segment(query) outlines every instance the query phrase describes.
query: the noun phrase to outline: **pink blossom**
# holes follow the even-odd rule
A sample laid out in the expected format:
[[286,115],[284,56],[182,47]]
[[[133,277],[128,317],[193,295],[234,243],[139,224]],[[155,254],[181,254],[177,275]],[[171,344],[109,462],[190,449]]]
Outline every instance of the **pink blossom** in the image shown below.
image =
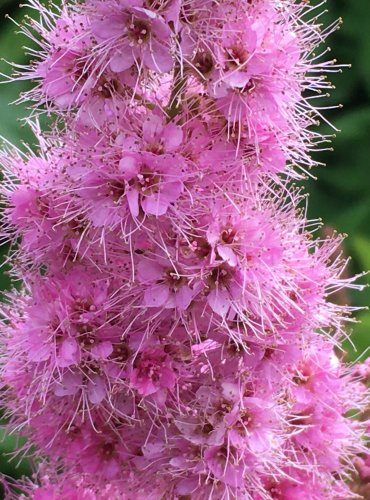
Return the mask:
[[[0,155],[3,180],[0,189],[4,205],[1,238],[8,246],[13,290],[6,292],[1,305],[1,390],[9,431],[21,434],[28,442],[18,453],[31,449],[35,475],[30,479],[2,482],[9,498],[109,500],[207,499],[352,499],[349,479],[358,468],[360,490],[368,477],[366,406],[368,402],[369,366],[346,363],[339,347],[346,336],[344,322],[354,308],[336,304],[330,295],[345,288],[363,288],[343,272],[347,262],[337,253],[343,237],[318,238],[320,225],[306,219],[304,195],[290,183],[316,164],[310,153],[323,140],[313,128],[322,112],[314,109],[312,97],[331,87],[319,72],[333,71],[335,64],[312,55],[336,25],[318,30],[318,13],[305,1],[235,0],[86,0],[67,2],[53,10],[36,0],[31,0],[30,7],[40,15],[20,24],[21,31],[40,43],[28,68],[16,67],[14,78],[36,80],[36,85],[21,98],[33,102],[31,126],[39,147],[19,150],[7,144]],[[42,112],[52,118],[47,132],[41,130],[37,117]]]
[[96,2],[96,9],[91,18],[93,34],[99,42],[105,43],[108,47],[113,44],[114,48],[110,57],[110,67],[112,71],[119,72],[126,70],[135,64],[139,66],[142,64],[152,70],[160,72],[167,72],[171,70],[173,62],[167,42],[172,35],[169,27],[162,16],[154,11],[144,7],[143,1],[136,1],[132,3],[120,2],[119,6]]
[[120,162],[120,167],[123,173],[123,177],[128,182],[127,198],[131,214],[136,218],[139,214],[139,208],[140,206],[146,214],[158,216],[165,214],[171,204],[177,200],[183,189],[181,168],[181,164],[173,165],[174,158],[170,158],[166,157],[162,159],[150,154],[143,154],[141,155],[124,156]]
[[141,260],[138,265],[138,279],[145,287],[145,291],[143,304],[149,307],[157,307],[176,308],[180,311],[186,310],[196,293],[189,285],[189,281],[180,269],[176,269],[170,262],[158,259],[157,261],[145,260]]
[[172,364],[170,359],[160,348],[152,348],[140,354],[139,359],[136,360],[130,378],[131,385],[143,396],[148,396],[155,393],[160,390],[167,389],[174,389],[176,382],[176,376],[172,368]]

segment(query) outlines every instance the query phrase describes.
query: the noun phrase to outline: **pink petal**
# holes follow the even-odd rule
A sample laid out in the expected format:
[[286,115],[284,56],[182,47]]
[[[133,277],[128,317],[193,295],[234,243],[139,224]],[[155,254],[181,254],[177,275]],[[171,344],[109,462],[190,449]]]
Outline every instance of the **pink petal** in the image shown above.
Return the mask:
[[230,86],[234,87],[241,88],[245,87],[249,81],[251,77],[252,76],[248,73],[240,71],[234,71],[228,75],[226,75],[224,79]]
[[137,161],[135,157],[131,156],[125,156],[120,160],[119,165],[120,170],[123,174],[123,178],[126,180],[130,180],[138,174],[139,170],[138,162]]
[[217,247],[217,251],[220,257],[232,267],[236,266],[238,262],[238,260],[233,250],[229,247],[225,245],[220,245]]
[[178,310],[182,311],[186,310],[189,306],[193,298],[194,294],[193,290],[188,286],[184,285],[186,286],[181,286],[175,293],[175,300],[176,306]]
[[30,361],[37,362],[45,361],[49,359],[51,354],[51,345],[49,344],[44,343],[40,343],[40,345],[30,345],[30,350],[28,354],[28,358]]
[[[190,496],[192,492],[198,489],[199,485],[198,481],[199,481],[197,477],[193,478],[189,478],[183,479],[178,482],[176,486],[176,493],[180,496]],[[170,463],[176,467],[176,459],[173,459]]]
[[165,388],[172,389],[175,387],[176,381],[176,376],[172,369],[167,367],[164,367],[161,372],[160,377],[160,385]]
[[94,294],[94,305],[97,306],[103,304],[104,302],[107,298],[108,285],[106,283],[102,283],[95,289]]
[[96,404],[100,404],[106,396],[107,392],[105,383],[100,376],[94,376],[88,383],[87,387],[88,397],[91,403]]
[[147,17],[152,20],[156,19],[157,15],[156,13],[152,11],[145,8],[143,8],[139,6],[136,6],[132,9],[136,12],[141,14],[145,14],[144,15],[139,17],[143,18]]
[[144,199],[141,204],[143,209],[147,214],[152,215],[159,216],[164,215],[167,211],[169,205],[169,201],[158,193],[158,194],[146,197]]
[[264,431],[254,431],[249,435],[248,440],[249,447],[252,452],[257,454],[267,452],[271,447],[268,437],[268,434]]
[[144,297],[143,304],[148,307],[160,307],[166,304],[169,296],[169,290],[167,286],[163,284],[159,284],[152,287],[145,291]]
[[240,400],[241,396],[241,392],[240,387],[238,384],[230,382],[223,382],[222,385],[222,392],[225,398],[234,402],[238,402]]
[[124,19],[120,16],[117,15],[115,16],[104,17],[104,19],[100,21],[93,22],[91,27],[93,34],[101,39],[109,39],[113,38],[118,37],[122,34],[125,26]]
[[111,355],[113,351],[113,347],[111,342],[107,341],[102,341],[104,342],[100,342],[96,345],[91,348],[91,352],[95,357],[99,358],[106,359]]
[[128,46],[123,49],[121,49],[114,55],[110,61],[110,69],[114,72],[119,73],[129,69],[133,65],[135,61],[134,55],[131,47]]
[[62,342],[59,352],[58,366],[62,367],[66,367],[70,366],[79,362],[79,347],[75,339],[68,338]]
[[67,372],[63,377],[59,384],[58,382],[53,393],[57,396],[61,397],[65,396],[74,395],[81,388],[82,384],[82,374],[78,373],[79,374]]
[[163,126],[163,122],[162,118],[154,114],[148,118],[144,121],[143,128],[143,139],[149,143],[161,138],[164,127]]
[[182,182],[168,182],[164,184],[164,188],[158,193],[145,197],[141,204],[144,211],[148,214],[159,216],[164,215],[167,211],[170,204],[171,203],[177,200],[181,193],[183,188]]
[[[164,49],[164,44],[169,42],[172,33],[170,28],[167,23],[166,23],[158,16],[153,20],[151,26],[156,38],[152,43],[153,49],[157,50],[158,46]],[[167,49],[168,51],[168,46]]]
[[156,262],[149,260],[141,260],[137,266],[138,274],[138,278],[141,283],[149,283],[157,280],[163,277],[164,267]]
[[223,317],[226,315],[230,308],[230,304],[229,295],[226,290],[212,290],[208,296],[207,302],[215,313]]
[[152,46],[152,50],[145,51],[143,59],[146,66],[154,71],[161,72],[168,72],[172,70],[173,64],[173,59],[169,52],[168,47],[160,44],[153,39]]
[[171,177],[169,177],[169,180],[165,180],[163,184],[164,187],[162,192],[160,194],[161,196],[166,198],[169,202],[173,202],[176,201],[181,194],[183,190],[183,185],[181,181],[174,181],[172,182],[170,181]]
[[212,224],[207,231],[207,239],[210,245],[216,245],[219,239],[220,235],[220,229],[219,224],[215,223],[216,224]]
[[163,140],[165,147],[166,152],[174,151],[181,145],[183,138],[183,133],[181,127],[173,123],[169,123],[164,129],[163,134]]
[[134,189],[129,189],[126,194],[127,199],[130,211],[133,217],[137,217],[139,214],[139,193]]

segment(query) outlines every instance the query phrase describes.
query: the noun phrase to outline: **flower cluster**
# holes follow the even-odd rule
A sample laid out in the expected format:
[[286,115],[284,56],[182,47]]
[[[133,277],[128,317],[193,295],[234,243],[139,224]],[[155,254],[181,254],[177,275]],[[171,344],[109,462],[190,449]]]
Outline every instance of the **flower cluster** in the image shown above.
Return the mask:
[[329,297],[344,287],[358,287],[354,279],[342,277],[346,262],[337,253],[342,237],[312,238],[319,223],[305,220],[304,195],[289,183],[316,163],[309,156],[314,145],[326,141],[313,130],[319,116],[310,101],[329,86],[322,74],[333,62],[319,62],[312,52],[337,25],[321,30],[314,7],[305,1],[249,0],[88,0],[65,3],[51,11],[35,0],[29,3],[41,16],[23,27],[25,33],[40,42],[37,58],[16,77],[33,79],[37,85],[23,97],[34,104],[34,116],[45,111],[54,115],[54,126],[42,133],[35,119],[33,126],[39,145],[37,154],[9,148],[2,152],[4,215],[2,236],[13,242],[11,255],[13,279],[22,281],[22,288],[8,293],[1,310],[2,371],[1,381],[11,427],[21,431],[40,465],[33,484],[25,480],[17,489],[32,499],[195,499],[347,499],[352,495],[347,484],[354,456],[364,450],[365,426],[347,416],[362,409],[368,397],[361,376],[341,361],[338,348],[351,307],[335,304]]

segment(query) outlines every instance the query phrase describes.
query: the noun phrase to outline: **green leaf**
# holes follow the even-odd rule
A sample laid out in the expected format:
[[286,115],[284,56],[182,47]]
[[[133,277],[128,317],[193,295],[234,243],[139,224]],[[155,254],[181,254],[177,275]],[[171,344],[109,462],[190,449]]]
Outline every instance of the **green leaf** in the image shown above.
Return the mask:
[[26,440],[14,434],[9,436],[4,429],[0,429],[0,463],[2,472],[15,478],[24,476],[25,475],[30,475],[31,469],[29,461],[19,456],[14,456],[13,452],[19,449],[25,444]]
[[361,235],[355,235],[351,241],[351,245],[361,265],[365,271],[370,271],[370,237],[365,236]]
[[370,344],[370,312],[366,311],[359,315],[359,323],[354,325],[352,333],[350,337],[350,341],[344,341],[344,347],[348,354],[347,359],[351,361],[359,360],[363,360],[370,356],[370,352],[369,348]]
[[[0,39],[0,45],[3,49],[1,54],[4,60],[0,60],[0,73],[7,76],[0,76],[1,85],[0,83],[0,135],[19,147],[21,141],[33,142],[33,136],[29,128],[21,125],[20,120],[30,114],[24,103],[17,105],[11,103],[17,100],[21,93],[31,88],[31,83],[26,81],[7,82],[7,78],[12,74],[12,67],[6,61],[22,65],[27,64],[30,58],[25,53],[24,45],[35,48],[35,45],[21,34],[17,34],[19,28],[9,19],[4,19],[1,24]],[[21,8],[18,6],[13,15],[15,21],[20,23],[26,13],[29,14],[31,10]]]

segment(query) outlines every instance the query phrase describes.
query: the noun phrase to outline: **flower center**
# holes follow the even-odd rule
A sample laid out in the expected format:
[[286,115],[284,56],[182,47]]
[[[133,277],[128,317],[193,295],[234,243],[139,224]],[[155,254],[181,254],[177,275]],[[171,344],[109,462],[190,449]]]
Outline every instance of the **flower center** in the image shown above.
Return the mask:
[[106,77],[102,76],[98,81],[94,89],[97,94],[101,97],[108,99],[113,98],[111,97],[118,94],[122,94],[124,88],[118,79],[113,78],[113,77],[108,80]]
[[72,314],[79,315],[96,310],[95,306],[94,306],[92,298],[88,297],[88,298],[77,297],[73,305],[72,312]]
[[152,171],[148,168],[144,167],[136,177],[136,184],[139,191],[145,196],[149,196],[159,192],[161,177],[159,174]]
[[78,216],[71,220],[67,223],[67,227],[69,228],[73,235],[79,236],[84,230],[86,226],[86,222],[84,220],[82,216]]
[[108,460],[112,458],[115,454],[115,447],[113,443],[112,443],[106,442],[108,443],[105,443],[100,446],[100,453],[103,459],[104,460]]
[[126,193],[126,187],[125,182],[123,182],[118,180],[116,181],[109,181],[108,186],[109,191],[109,195],[116,203],[120,201],[120,200]]
[[150,37],[150,27],[149,23],[142,20],[132,19],[130,23],[127,28],[128,37],[132,43],[139,46],[149,41]]
[[186,4],[181,7],[180,16],[180,21],[186,24],[190,24],[194,23],[197,19],[197,15],[196,8],[195,10],[189,2],[188,4]]
[[211,289],[227,289],[230,283],[233,279],[234,275],[233,269],[225,264],[218,267],[213,268],[208,278],[208,284]]
[[253,93],[256,88],[257,85],[255,80],[252,77],[248,82],[243,88],[237,89],[235,87],[234,92],[236,92],[242,95],[248,95],[252,93]]
[[113,361],[120,362],[124,362],[128,360],[130,356],[130,350],[127,344],[123,342],[122,343],[113,345],[113,351],[111,355],[108,357]]
[[165,150],[164,151],[164,146],[161,141],[157,141],[159,142],[154,142],[147,145],[146,151],[147,151],[153,154],[159,155],[164,154]]
[[214,428],[212,424],[208,422],[204,424],[201,429],[202,434],[207,435],[211,434],[213,432]]
[[73,62],[73,66],[71,69],[73,73],[73,78],[75,82],[81,84],[85,83],[90,75],[87,66],[86,60],[82,59],[80,55],[76,55],[76,59]]
[[79,343],[82,348],[89,349],[95,345],[96,341],[96,334],[94,330],[90,328],[86,325],[84,325],[77,338],[78,343]]
[[173,268],[170,268],[165,271],[165,273],[163,281],[171,290],[176,290],[183,286],[187,281],[185,277],[178,274]]
[[191,242],[191,246],[192,250],[199,259],[203,259],[209,256],[210,253],[212,249],[211,246],[206,239],[201,237],[202,238],[196,238]]
[[171,2],[171,0],[145,0],[145,4],[148,9],[159,12],[164,10],[168,7]]
[[197,70],[198,73],[205,77],[209,75],[209,74],[212,70],[214,66],[214,63],[212,55],[208,52],[202,51],[198,51],[195,56],[194,61],[193,59],[193,64]]
[[248,61],[248,52],[245,48],[241,43],[237,43],[230,47],[225,49],[226,53],[229,58],[226,64],[226,70],[233,70],[238,68],[244,64]]
[[221,233],[220,238],[221,243],[228,245],[230,245],[235,242],[236,238],[237,230],[233,227],[228,226],[224,228]]

